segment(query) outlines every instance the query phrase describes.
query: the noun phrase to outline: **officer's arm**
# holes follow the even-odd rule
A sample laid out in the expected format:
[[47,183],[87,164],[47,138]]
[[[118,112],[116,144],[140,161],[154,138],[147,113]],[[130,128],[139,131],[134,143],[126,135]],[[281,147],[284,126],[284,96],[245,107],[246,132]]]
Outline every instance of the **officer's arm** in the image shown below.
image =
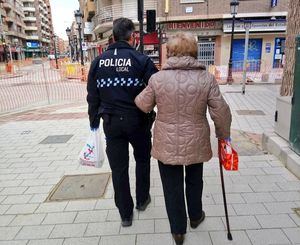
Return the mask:
[[98,114],[98,109],[100,105],[100,96],[99,91],[97,87],[97,83],[96,78],[97,71],[98,59],[95,59],[91,64],[88,76],[87,89],[87,94],[88,110],[90,125],[91,128],[99,128],[100,118]]
[[135,98],[135,103],[139,109],[146,113],[148,113],[151,111],[152,111],[156,104],[155,95],[154,83],[153,76],[149,81],[149,83],[145,89]]
[[144,71],[143,82],[147,85],[150,78],[154,73],[158,72],[158,70],[151,59],[148,57],[147,57],[145,66]]

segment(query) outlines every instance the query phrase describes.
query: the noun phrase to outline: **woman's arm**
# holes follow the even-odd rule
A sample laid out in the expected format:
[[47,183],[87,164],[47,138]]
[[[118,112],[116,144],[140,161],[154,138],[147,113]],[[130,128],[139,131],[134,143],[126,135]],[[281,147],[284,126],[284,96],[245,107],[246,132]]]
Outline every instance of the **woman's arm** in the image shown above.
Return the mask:
[[210,82],[211,84],[209,93],[208,98],[208,104],[209,112],[213,121],[214,121],[216,133],[216,137],[220,139],[230,138],[230,130],[231,122],[232,118],[230,109],[228,105],[224,99],[220,91],[219,86],[214,76],[209,76]]

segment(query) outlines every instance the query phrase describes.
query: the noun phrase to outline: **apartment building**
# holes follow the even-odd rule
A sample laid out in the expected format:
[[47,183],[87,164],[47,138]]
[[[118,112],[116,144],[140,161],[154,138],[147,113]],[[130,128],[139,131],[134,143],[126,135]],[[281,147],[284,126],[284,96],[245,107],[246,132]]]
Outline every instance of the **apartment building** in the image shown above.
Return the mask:
[[46,56],[50,53],[54,53],[53,34],[53,29],[51,13],[50,0],[23,0],[23,5],[25,28],[26,37],[25,56],[28,57],[42,57]]
[[[231,37],[232,17],[230,13],[230,0],[145,0],[145,10],[150,9],[156,10],[158,27],[158,32],[145,37],[146,52],[156,59],[159,52],[160,56],[160,62],[163,62],[164,40],[179,31],[187,31],[192,32],[198,42],[198,59],[206,65],[211,65],[224,66],[224,72],[227,71],[226,66],[228,63],[230,51]],[[280,0],[276,1],[268,0],[240,0],[236,23],[235,24],[235,38],[233,42],[233,61],[235,70],[241,68],[244,52],[244,44],[245,32],[243,20],[251,21],[249,53],[248,58],[254,65],[256,70],[282,67],[284,60],[284,53],[287,9],[289,0]],[[111,36],[112,21],[119,17],[127,17],[133,19],[137,24],[137,1],[133,0],[95,0],[96,8],[96,14],[93,20],[95,25],[94,31],[97,45],[98,53],[107,47],[110,34]]]
[[21,59],[23,55],[22,53],[22,49],[26,42],[25,26],[24,21],[24,15],[22,5],[23,7],[21,0],[0,0],[0,11],[1,19],[0,17],[1,35],[0,58],[0,62],[7,61],[10,57],[16,60]]

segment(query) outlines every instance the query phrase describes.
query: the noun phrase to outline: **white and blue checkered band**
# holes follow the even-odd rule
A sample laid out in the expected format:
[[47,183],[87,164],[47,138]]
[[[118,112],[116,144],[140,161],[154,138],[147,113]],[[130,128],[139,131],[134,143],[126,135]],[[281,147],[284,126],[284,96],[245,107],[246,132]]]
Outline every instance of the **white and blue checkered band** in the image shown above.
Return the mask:
[[119,87],[117,86],[126,87],[139,87],[143,86],[143,83],[136,78],[135,79],[131,78],[126,79],[122,78],[115,78],[113,79],[110,78],[106,79],[98,79],[97,82],[97,88],[112,87]]

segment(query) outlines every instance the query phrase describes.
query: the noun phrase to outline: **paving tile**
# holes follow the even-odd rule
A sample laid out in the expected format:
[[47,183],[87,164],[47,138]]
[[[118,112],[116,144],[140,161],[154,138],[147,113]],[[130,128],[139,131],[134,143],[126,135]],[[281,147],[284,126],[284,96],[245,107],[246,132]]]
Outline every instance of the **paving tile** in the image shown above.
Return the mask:
[[53,187],[54,186],[50,185],[48,186],[36,186],[28,187],[28,188],[25,192],[25,194],[39,194],[50,193],[50,192]]
[[246,202],[249,203],[255,203],[270,202],[274,202],[275,200],[270,193],[259,193],[255,192],[257,193],[242,193],[241,195]]
[[10,226],[16,226],[37,225],[41,224],[46,215],[44,214],[30,214],[28,215],[19,215],[15,216],[14,220],[11,222]]
[[30,240],[28,244],[29,245],[62,245],[64,240],[62,239],[44,239],[42,240]]
[[285,182],[277,183],[278,186],[284,191],[299,191],[300,189],[300,181],[295,181],[297,182]]
[[239,171],[242,176],[244,175],[249,176],[254,175],[252,176],[257,176],[266,175],[266,173],[260,168],[247,168],[243,169],[240,169]]
[[208,232],[194,232],[192,233],[187,233],[185,237],[185,241],[184,244],[189,245],[198,245],[200,240],[202,245],[212,245],[212,242],[210,236]]
[[[204,207],[203,208],[205,212],[207,217],[212,216],[223,216],[225,211],[224,210],[224,205],[219,204],[217,205],[207,205]],[[229,204],[227,205],[228,209],[228,214],[230,215],[234,215],[236,214],[233,208],[232,209],[232,204]]]
[[54,203],[48,202],[50,203],[44,203],[40,204],[40,205],[36,211],[36,213],[43,213],[56,212],[60,212],[64,211],[65,207],[67,206],[67,202],[52,202]]
[[125,228],[121,226],[120,233],[121,234],[137,234],[146,233],[144,234],[150,233],[154,233],[154,220],[134,220],[132,225],[131,227],[127,227]]
[[[117,236],[105,236],[101,237],[99,245],[134,245],[136,240],[136,235],[119,235]],[[165,245],[167,245],[166,243]]]
[[92,223],[88,224],[87,231],[86,229],[85,236],[94,236],[111,235],[115,235],[119,234],[120,228],[120,222],[104,222],[102,223]]
[[17,187],[24,181],[22,180],[7,180],[3,181],[0,181],[0,187]]
[[56,225],[50,235],[50,238],[61,238],[66,237],[64,238],[71,237],[83,237],[83,235],[86,229],[87,225],[88,224],[62,224],[60,225]]
[[27,187],[8,187],[4,188],[1,192],[0,195],[15,195],[22,194],[26,191]]
[[29,240],[24,240],[20,241],[0,241],[0,245],[27,245],[28,241]]
[[30,199],[28,203],[43,203],[47,198],[48,194],[33,194],[31,199]]
[[225,229],[225,227],[222,221],[221,217],[206,217],[204,221],[195,229],[190,228],[189,224],[189,220],[188,223],[189,230],[192,232],[203,231],[220,231]]
[[87,238],[69,238],[65,239],[64,243],[62,244],[65,245],[98,245],[99,243],[100,237],[89,237]]
[[95,200],[83,200],[81,201],[70,201],[67,206],[66,205],[65,211],[76,211],[89,210],[93,210],[95,206],[97,201]]
[[12,196],[7,196],[7,198],[1,203],[4,204],[23,204],[28,203],[31,198],[32,198],[32,195],[10,195]]
[[266,176],[257,176],[257,178],[259,181],[259,182],[264,184],[267,183],[274,183],[287,182],[287,180],[281,177],[283,176],[279,175],[268,175]]
[[300,228],[287,228],[282,230],[284,231],[284,232],[289,239],[292,243],[293,244],[300,243]]
[[47,214],[46,218],[43,220],[43,224],[68,224],[73,223],[75,218],[77,214],[76,212],[61,212],[59,213],[51,213]]
[[250,204],[232,204],[233,207],[237,215],[247,215],[264,214],[268,214],[268,212],[266,209],[263,204],[257,203],[252,203]]
[[296,225],[290,217],[286,214],[273,214],[271,215],[256,215],[256,217],[262,228],[283,228],[296,227]]
[[25,173],[23,174],[19,174],[17,178],[15,179],[20,179],[24,180],[31,179],[35,179],[39,177],[40,175],[40,173]]
[[30,180],[25,180],[19,185],[22,186],[42,186],[45,182],[45,180],[43,179],[28,179]]
[[[226,192],[226,200],[228,204],[239,203],[245,203],[245,201],[242,196],[241,194],[237,193],[231,193],[227,194]],[[214,200],[216,204],[223,204],[223,195],[221,194],[214,194],[212,195]]]
[[274,198],[278,201],[300,201],[300,192],[292,191],[288,191],[284,192],[273,192],[271,193]]
[[13,238],[14,238],[21,228],[22,227],[0,227],[0,240],[13,240]]
[[233,183],[236,184],[242,184],[255,183],[259,183],[259,182],[256,176],[251,176],[244,175],[240,176],[230,176],[230,179],[231,177]]
[[139,213],[139,219],[156,219],[167,218],[167,215],[165,207],[149,207],[144,211]]
[[[136,245],[155,245],[159,244],[168,245],[173,245],[173,239],[170,233],[163,233],[161,234],[138,234],[137,237],[136,241]],[[133,242],[132,244],[134,244]]]
[[286,244],[290,244],[290,243],[287,237],[283,232],[282,230],[278,229],[265,229],[261,230],[248,230],[246,231],[253,245],[266,245],[266,244],[270,245],[281,244],[281,245]]
[[12,205],[0,205],[0,215],[4,214],[11,206]]
[[155,233],[170,233],[170,227],[169,220],[167,219],[156,219],[154,220],[155,224],[154,225],[155,229]]
[[74,222],[75,223],[83,223],[98,222],[102,222],[106,220],[108,214],[108,210],[99,210],[95,211],[82,211],[78,212],[78,214]]
[[1,215],[0,218],[0,227],[4,226],[8,226],[10,223],[15,217],[14,215]]
[[17,205],[12,205],[6,212],[6,214],[30,214],[35,213],[33,212],[37,209],[38,205],[39,204],[15,204]]
[[293,213],[294,214],[289,214],[289,215],[298,226],[300,227],[300,218],[297,214]]
[[292,202],[274,202],[270,203],[264,203],[264,205],[270,214],[280,214],[289,213],[293,213],[295,212],[291,209],[297,207],[296,203]]
[[17,240],[32,239],[41,239],[48,238],[49,235],[53,229],[54,226],[52,225],[42,225],[38,226],[24,226],[17,235],[16,238]]
[[[255,218],[255,216],[231,216],[233,217],[229,217],[230,224],[230,228],[233,230],[237,230],[254,229],[260,229],[261,227],[260,225]],[[224,224],[224,226],[226,225],[226,221],[225,217],[222,217],[222,220]]]
[[224,245],[228,244],[243,245],[251,245],[251,243],[245,231],[233,231],[231,232],[233,239],[233,241],[229,241],[227,238],[227,232],[225,231],[211,231],[213,232],[209,232],[212,242],[213,245]]
[[254,192],[273,192],[280,191],[279,185],[278,187],[275,183],[269,183],[263,184],[259,183],[259,184],[254,183],[250,183],[249,185]]

